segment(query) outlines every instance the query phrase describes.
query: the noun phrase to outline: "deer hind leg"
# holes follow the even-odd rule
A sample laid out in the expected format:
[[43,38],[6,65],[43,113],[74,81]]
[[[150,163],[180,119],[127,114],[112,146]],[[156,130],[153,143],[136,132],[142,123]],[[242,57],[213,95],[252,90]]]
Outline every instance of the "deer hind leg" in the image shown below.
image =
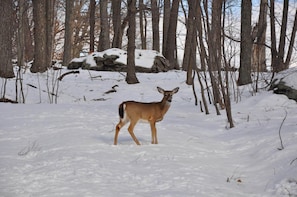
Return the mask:
[[151,121],[150,123],[152,135],[152,144],[158,144],[157,136],[156,123],[157,122]]
[[120,119],[119,123],[116,125],[116,128],[114,140],[114,145],[117,145],[118,133],[119,135],[120,129],[129,121],[125,119]]
[[136,126],[137,121],[132,121],[131,119],[130,124],[128,128],[128,130],[131,136],[137,145],[141,145],[140,144],[138,140],[134,134],[133,129],[134,131],[135,124]]

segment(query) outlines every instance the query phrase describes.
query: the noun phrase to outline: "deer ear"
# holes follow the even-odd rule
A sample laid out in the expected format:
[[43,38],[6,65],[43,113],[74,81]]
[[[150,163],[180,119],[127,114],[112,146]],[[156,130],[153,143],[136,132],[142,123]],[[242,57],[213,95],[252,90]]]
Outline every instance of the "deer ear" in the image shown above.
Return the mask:
[[177,93],[179,89],[179,87],[177,87],[171,91],[174,93]]
[[158,87],[157,88],[159,92],[159,93],[163,94],[164,92],[164,90],[162,88]]

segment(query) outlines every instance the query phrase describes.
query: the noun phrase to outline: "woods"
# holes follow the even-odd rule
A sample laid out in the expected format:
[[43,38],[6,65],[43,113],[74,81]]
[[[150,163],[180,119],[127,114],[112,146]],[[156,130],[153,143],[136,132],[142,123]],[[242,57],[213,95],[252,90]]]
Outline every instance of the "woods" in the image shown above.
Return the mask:
[[[51,60],[63,59],[63,65],[67,65],[73,58],[78,57],[83,53],[106,50],[111,47],[128,50],[128,39],[129,21],[132,17],[136,19],[135,38],[135,48],[142,49],[151,49],[161,52],[169,61],[172,68],[186,70],[193,68],[193,63],[203,70],[210,68],[214,70],[216,61],[222,67],[223,48],[227,48],[222,44],[231,39],[233,47],[237,48],[238,43],[242,44],[241,50],[235,51],[230,55],[240,54],[240,64],[234,63],[230,66],[239,68],[239,74],[238,85],[251,83],[250,72],[258,69],[262,71],[270,70],[278,72],[284,69],[288,68],[292,55],[296,51],[294,47],[296,31],[296,6],[293,2],[289,10],[290,1],[286,0],[282,3],[271,0],[261,0],[259,4],[255,5],[249,0],[242,0],[240,8],[236,5],[237,1],[195,1],[175,0],[171,1],[143,0],[135,2],[135,15],[129,15],[129,1],[112,1],[78,0],[72,1],[64,0],[39,1],[7,0],[2,2],[4,10],[5,3],[11,4],[11,14],[7,8],[2,12],[9,20],[2,21],[1,25],[5,27],[5,22],[11,20],[10,24],[17,24],[10,27],[13,33],[1,32],[2,37],[11,36],[13,42],[10,58],[18,57],[19,66],[21,61],[28,62],[34,59],[31,72],[44,72],[51,64]],[[199,58],[190,64],[188,57],[194,55]],[[204,53],[210,61],[204,64],[201,58]],[[275,5],[282,8],[281,17],[279,11],[275,14]],[[197,49],[193,55],[190,49]],[[266,31],[268,23],[271,31]],[[271,54],[266,53],[267,49],[271,50]],[[236,27],[240,22],[241,28]],[[183,27],[186,31],[180,32]],[[276,29],[281,29],[277,33]],[[252,9],[257,11],[253,13]]]

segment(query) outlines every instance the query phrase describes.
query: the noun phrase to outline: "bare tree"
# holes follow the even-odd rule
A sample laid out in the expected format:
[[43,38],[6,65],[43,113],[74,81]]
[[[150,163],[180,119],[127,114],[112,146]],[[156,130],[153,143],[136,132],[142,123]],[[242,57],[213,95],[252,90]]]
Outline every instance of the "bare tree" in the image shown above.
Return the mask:
[[152,49],[158,51],[160,51],[160,45],[159,28],[159,16],[160,18],[159,8],[157,2],[157,0],[151,0],[151,6],[152,18],[152,22],[153,38],[153,45]]
[[271,35],[271,45],[272,63],[272,67],[274,72],[278,72],[288,68],[292,53],[297,27],[297,10],[296,10],[294,22],[291,35],[288,52],[286,58],[285,56],[285,52],[286,40],[287,36],[286,34],[288,18],[288,14],[289,0],[284,0],[283,7],[283,12],[281,24],[281,30],[278,49],[277,50],[275,24],[274,4],[274,0],[270,0],[270,13]]
[[109,48],[110,46],[109,26],[108,13],[107,8],[108,2],[108,0],[101,0],[100,3],[100,34],[99,38],[98,51],[103,51]]
[[251,68],[252,50],[251,23],[251,18],[252,4],[251,0],[242,0],[241,11],[241,32],[240,53],[240,64],[238,81],[238,85],[244,85],[252,83],[251,76]]
[[178,12],[180,0],[173,0],[170,13],[170,18],[168,30],[167,35],[166,43],[165,56],[169,61],[171,67],[177,69],[179,69],[179,66],[177,60],[176,34],[177,24]]
[[261,72],[266,71],[266,48],[265,44],[266,38],[267,20],[267,16],[268,0],[261,0],[260,7],[258,22],[254,28],[252,34],[252,38],[254,42],[252,50],[252,70],[254,71]]
[[[89,22],[90,28],[89,32],[90,36],[90,50],[88,51],[93,52],[94,52],[94,47],[95,37],[94,33],[95,35],[95,15],[96,1],[94,0],[90,0],[89,9],[90,10],[89,15],[90,13]],[[100,1],[100,5],[103,2],[105,1]],[[102,14],[101,12],[100,14]]]
[[136,76],[135,69],[135,39],[136,23],[135,19],[136,11],[136,0],[128,0],[128,19],[129,23],[128,32],[128,41],[127,60],[127,72],[126,81],[128,84],[132,84],[139,83],[139,82]]
[[[182,69],[187,71],[187,78],[186,82],[189,86],[193,83],[192,79],[192,72],[193,68],[196,64],[196,53],[197,43],[196,39],[197,33],[197,24],[196,22],[198,7],[200,3],[200,0],[198,1],[194,1],[188,0],[189,11],[187,20],[186,24],[187,30],[186,41],[185,45],[184,56],[182,65]],[[190,60],[195,60],[193,61]]]
[[13,2],[10,0],[1,0],[0,3],[0,26],[1,24],[0,33],[0,41],[1,45],[0,50],[0,57],[1,61],[0,70],[0,77],[5,78],[12,78],[15,76],[13,71],[12,60],[12,37],[13,33],[12,29],[13,19]]
[[73,0],[66,0],[66,10],[65,23],[64,46],[63,61],[63,65],[67,66],[73,57],[72,55],[73,39],[73,30],[74,26],[73,21],[73,12],[74,4]]
[[112,0],[112,16],[113,30],[113,34],[114,32],[112,43],[112,47],[117,48],[121,48],[122,35],[121,22],[121,1],[119,0]]
[[145,9],[145,6],[143,0],[139,0],[139,28],[141,40],[141,48],[143,49],[147,49],[147,36],[146,31],[147,27],[146,23],[147,24]]
[[163,30],[162,47],[162,54],[165,56],[167,40],[168,36],[168,32],[170,20],[170,11],[171,7],[170,0],[164,0],[163,11]]
[[51,66],[52,55],[53,37],[53,26],[54,10],[54,6],[55,0],[32,0],[33,6],[34,33],[34,43],[35,48],[34,53],[34,60],[33,64],[30,71],[34,73],[39,72],[46,72],[47,68]]

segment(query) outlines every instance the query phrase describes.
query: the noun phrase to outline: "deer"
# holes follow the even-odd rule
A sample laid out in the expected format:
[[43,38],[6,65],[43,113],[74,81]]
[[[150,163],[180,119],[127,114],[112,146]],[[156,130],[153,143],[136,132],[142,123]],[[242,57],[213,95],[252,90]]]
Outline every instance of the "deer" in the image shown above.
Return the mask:
[[162,121],[171,104],[173,95],[178,92],[179,88],[178,86],[172,90],[165,90],[159,87],[156,87],[159,93],[163,94],[163,99],[159,102],[151,102],[147,103],[134,101],[126,101],[122,102],[119,106],[119,112],[120,120],[116,127],[114,141],[114,145],[117,145],[118,139],[118,135],[121,128],[125,125],[130,122],[128,129],[128,131],[133,139],[137,145],[141,145],[140,144],[133,131],[135,126],[139,121],[143,121],[149,123],[151,128],[152,144],[158,144],[157,136],[156,123]]

